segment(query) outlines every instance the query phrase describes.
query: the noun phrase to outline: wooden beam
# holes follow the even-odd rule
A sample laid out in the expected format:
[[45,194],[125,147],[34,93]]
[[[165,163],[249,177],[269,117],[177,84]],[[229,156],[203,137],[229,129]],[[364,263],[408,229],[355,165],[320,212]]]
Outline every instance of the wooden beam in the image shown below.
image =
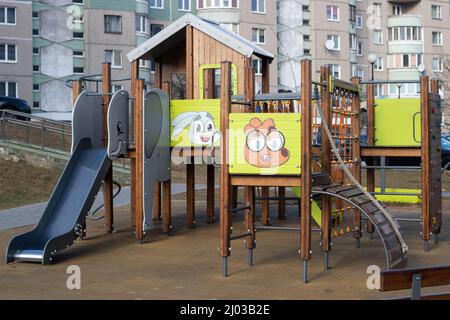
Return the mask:
[[361,156],[364,157],[421,157],[421,147],[379,147],[361,146]]
[[440,266],[420,268],[403,269],[386,271],[381,271],[381,286],[380,291],[384,292],[408,289],[412,289],[412,276],[420,274],[422,277],[422,287],[428,287],[450,285],[450,266],[446,265],[444,266]]
[[421,168],[422,210],[422,225],[421,223],[422,231],[422,240],[426,241],[430,240],[431,224],[430,218],[431,218],[430,194],[431,190],[431,159],[430,155],[431,151],[431,134],[429,129],[430,123],[430,98],[429,94],[430,90],[429,80],[429,76],[421,76],[420,82],[421,120],[422,118],[421,129],[422,133],[421,146]]
[[[367,121],[367,146],[375,146],[375,101],[374,84],[367,84],[366,89],[366,93],[367,97],[366,101]],[[367,192],[375,192],[375,169],[369,169],[366,171],[367,187]],[[373,225],[370,221],[367,224],[367,231],[371,234],[376,231]],[[374,158],[370,157],[366,159],[367,165],[372,166],[374,165]],[[364,149],[361,150],[361,155],[364,156]]]
[[143,237],[143,222],[144,218],[143,201],[143,118],[144,96],[143,94],[144,90],[144,80],[140,79],[136,81],[135,102],[135,108],[134,112],[135,126],[136,161],[135,184],[136,188],[135,197],[135,209],[134,213],[135,227],[135,236],[138,241],[142,241]]
[[256,247],[256,243],[255,239],[256,235],[255,222],[255,193],[254,195],[255,189],[252,187],[244,187],[244,200],[249,209],[246,209],[244,214],[245,216],[245,231],[250,234],[245,240],[247,250],[248,249],[253,249]]
[[262,93],[270,93],[270,64],[268,59],[262,59]]
[[[215,166],[212,164],[208,164],[207,167],[207,210],[206,208],[207,214],[207,223],[212,224],[215,222]],[[214,99],[214,69],[204,69],[204,81],[205,85],[204,92],[204,99]]]
[[[356,138],[352,144],[353,163],[352,168],[352,173],[356,180],[361,184],[361,147],[360,140],[361,136],[360,123],[360,116],[361,112],[360,107],[360,99],[359,94],[354,93],[352,101],[352,113],[357,116],[352,116],[352,120],[351,127],[352,133]],[[354,237],[358,239],[361,238],[361,212],[355,209],[353,217],[353,225],[354,229],[353,233]],[[361,79],[357,77],[353,77],[351,82],[359,88]]]
[[[163,232],[166,233],[170,233],[171,229],[172,229],[171,220],[171,179],[168,180],[162,183],[163,195],[163,206],[162,211],[163,211],[162,215],[164,216],[162,218],[163,222]],[[169,82],[163,82],[162,85],[162,90],[168,94],[169,95],[169,99],[170,101],[171,91],[171,83]],[[158,199],[161,199],[160,195]]]
[[[135,210],[136,198],[136,164],[135,151],[132,155],[130,152],[130,183],[131,181],[130,190],[130,194],[131,202],[130,200],[131,220],[131,225],[134,226],[135,224],[135,214],[136,208]],[[139,60],[131,62],[131,95],[135,96],[136,92],[136,88],[137,82],[139,75]],[[131,100],[133,101],[132,118],[131,124],[132,130],[133,142],[130,146],[130,149],[133,148],[135,149],[136,125],[135,124],[135,100]]]
[[221,63],[221,101],[220,114],[221,124],[220,128],[222,136],[220,140],[220,157],[221,161],[220,182],[220,234],[220,255],[227,258],[230,254],[230,244],[231,224],[232,224],[230,208],[230,194],[231,188],[229,171],[228,152],[228,138],[229,115],[231,111],[231,98],[230,94],[231,70],[231,62],[227,61]]
[[[113,207],[113,169],[112,164],[104,178],[103,187],[103,191],[105,223],[105,227],[107,232],[113,232],[114,228]],[[112,92],[111,77],[111,63],[102,63],[102,83],[103,103],[103,138],[104,146],[107,147],[108,141],[107,117],[109,105],[111,98],[110,93]]]
[[[332,239],[331,235],[332,221],[332,213],[331,215],[332,208],[331,197],[327,195],[322,195],[322,218],[321,222],[322,236],[322,250],[328,253],[331,249],[331,243]],[[321,154],[322,172],[331,175],[331,159],[332,153],[330,140],[325,133],[324,123],[321,124],[321,139],[322,143],[321,150]],[[322,86],[321,89],[323,115],[326,122],[330,127],[332,123],[331,110],[331,95],[328,86]],[[329,66],[323,66],[321,69],[321,83],[328,83],[331,71]]]
[[302,96],[301,115],[302,122],[301,131],[301,183],[302,187],[301,198],[300,239],[300,258],[305,261],[310,260],[311,256],[311,186],[312,142],[312,108],[311,104],[312,94],[312,64],[311,60],[303,60],[301,63],[301,92]]
[[236,186],[248,186],[263,187],[276,186],[293,187],[297,187],[301,186],[301,180],[300,176],[231,176],[231,185]]
[[73,108],[75,104],[75,103],[82,91],[82,84],[81,80],[74,80],[72,83],[72,98]]

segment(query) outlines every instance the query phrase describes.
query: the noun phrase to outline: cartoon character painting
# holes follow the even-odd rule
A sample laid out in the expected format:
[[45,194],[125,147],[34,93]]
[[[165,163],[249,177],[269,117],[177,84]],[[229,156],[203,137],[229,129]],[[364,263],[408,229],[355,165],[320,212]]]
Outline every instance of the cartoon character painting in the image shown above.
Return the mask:
[[192,144],[197,145],[212,145],[220,140],[220,133],[216,129],[213,116],[207,112],[186,112],[179,115],[172,121],[172,125],[173,129],[172,136],[175,137],[180,136],[184,129],[190,126],[189,131],[189,137]]
[[252,118],[244,130],[246,135],[245,160],[250,164],[259,168],[269,168],[278,167],[284,164],[289,160],[290,156],[289,150],[285,148],[285,139],[283,134],[277,129],[273,119],[268,119],[263,122],[257,118]]

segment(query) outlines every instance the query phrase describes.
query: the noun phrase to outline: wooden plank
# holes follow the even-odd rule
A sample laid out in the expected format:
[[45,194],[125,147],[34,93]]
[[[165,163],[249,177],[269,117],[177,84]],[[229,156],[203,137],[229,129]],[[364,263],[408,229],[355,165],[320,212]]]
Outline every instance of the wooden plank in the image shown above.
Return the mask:
[[231,176],[231,185],[238,186],[252,186],[259,187],[266,186],[268,187],[273,186],[296,187],[301,186],[301,178],[297,176],[239,176],[233,175],[235,176]]
[[270,224],[270,213],[269,200],[266,198],[269,197],[269,187],[266,186],[261,188],[261,196],[266,199],[261,200],[261,223],[266,226]]
[[222,137],[220,140],[220,157],[221,161],[220,182],[220,188],[221,192],[220,201],[220,255],[227,258],[230,254],[230,236],[232,219],[231,221],[230,202],[230,180],[228,160],[228,136],[229,114],[231,110],[230,82],[231,80],[231,62],[221,62],[221,69],[221,131]]
[[411,289],[412,285],[412,276],[418,274],[422,275],[422,287],[428,287],[450,285],[450,266],[446,265],[442,266],[420,268],[412,268],[399,270],[383,271],[381,273],[381,286],[380,291],[384,292],[408,289]]
[[283,199],[286,195],[286,188],[284,187],[279,187],[278,190],[278,195],[280,198],[278,201],[278,219],[281,220],[285,220],[286,218],[286,201],[287,200]]
[[246,247],[248,249],[254,249],[256,246],[255,239],[256,235],[255,222],[255,196],[253,187],[244,187],[244,197],[246,205],[250,207],[250,209],[245,210],[245,231],[251,234],[245,239]]
[[[353,158],[352,173],[356,180],[361,184],[361,146],[360,139],[361,135],[360,122],[360,99],[359,94],[355,93],[353,96],[351,109],[353,114],[358,116],[353,116],[351,119],[351,125],[352,135],[357,138],[352,142],[352,152]],[[353,227],[354,231],[353,234],[355,238],[361,238],[361,212],[355,209],[353,217]],[[351,82],[359,88],[360,86],[360,78],[354,77]],[[345,195],[350,197],[355,195],[350,195],[347,193]]]
[[194,91],[193,87],[194,83],[194,64],[193,57],[194,59],[193,26],[187,26],[186,29],[186,99],[194,99]]
[[430,126],[430,108],[429,101],[430,103],[429,92],[429,76],[422,76],[420,80],[421,90],[420,89],[421,112],[421,129],[422,133],[421,148],[421,178],[422,200],[422,217],[421,230],[422,240],[427,241],[430,239],[431,225],[430,216],[431,218],[430,205],[431,179],[430,156],[431,150],[430,143],[431,139]]
[[302,184],[301,201],[300,236],[300,256],[303,261],[310,260],[311,256],[311,179],[312,147],[312,120],[311,113],[312,83],[312,64],[311,60],[303,60],[301,63],[301,90],[302,96],[301,117],[302,121],[301,144],[301,186]]
[[379,147],[361,146],[361,157],[421,157],[421,151],[420,147]]
[[162,187],[163,185],[163,218],[162,216],[163,224],[163,232],[168,234],[169,233],[170,233],[172,228],[171,223],[171,180],[170,180],[163,182]]
[[136,153],[136,162],[135,183],[136,187],[135,202],[135,235],[137,240],[140,241],[143,239],[143,217],[144,213],[143,208],[143,133],[143,113],[144,99],[143,95],[144,89],[144,80],[140,79],[136,81],[135,104],[134,116],[135,122],[135,131]]
[[[111,165],[105,177],[103,182],[103,186],[104,212],[105,220],[104,224],[107,232],[109,233],[113,232],[114,228],[113,207],[113,169]],[[102,83],[103,103],[103,143],[106,148],[108,145],[108,138],[107,117],[109,105],[111,97],[109,94],[112,92],[111,79],[111,63],[102,63]]]

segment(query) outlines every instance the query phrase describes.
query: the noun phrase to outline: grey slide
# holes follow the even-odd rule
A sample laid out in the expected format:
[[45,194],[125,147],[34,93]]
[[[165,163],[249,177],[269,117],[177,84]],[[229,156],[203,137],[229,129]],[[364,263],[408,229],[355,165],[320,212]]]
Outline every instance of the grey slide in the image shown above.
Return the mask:
[[108,157],[107,150],[103,145],[103,116],[101,96],[85,91],[77,99],[74,107],[72,124],[73,130],[72,155],[59,181],[37,226],[31,231],[15,237],[11,241],[7,249],[6,258],[7,263],[15,261],[39,262],[45,265],[53,262],[54,256],[57,252],[72,245],[78,237],[83,236],[87,215],[101,186],[102,182],[112,163]]

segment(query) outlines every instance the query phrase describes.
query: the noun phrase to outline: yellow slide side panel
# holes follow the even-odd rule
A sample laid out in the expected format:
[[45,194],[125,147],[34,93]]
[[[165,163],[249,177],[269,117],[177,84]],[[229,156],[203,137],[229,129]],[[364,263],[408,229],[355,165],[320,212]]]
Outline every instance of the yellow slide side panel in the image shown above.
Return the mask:
[[220,146],[220,100],[216,99],[204,100],[171,100],[170,106],[171,144],[172,147],[195,147]]
[[300,175],[301,171],[301,119],[300,114],[277,114],[245,113],[230,113],[229,138],[229,170],[231,174],[272,175]]
[[420,146],[421,136],[420,99],[405,99],[380,99],[376,100],[375,115],[375,142],[376,146],[384,146],[388,147],[403,146]]

